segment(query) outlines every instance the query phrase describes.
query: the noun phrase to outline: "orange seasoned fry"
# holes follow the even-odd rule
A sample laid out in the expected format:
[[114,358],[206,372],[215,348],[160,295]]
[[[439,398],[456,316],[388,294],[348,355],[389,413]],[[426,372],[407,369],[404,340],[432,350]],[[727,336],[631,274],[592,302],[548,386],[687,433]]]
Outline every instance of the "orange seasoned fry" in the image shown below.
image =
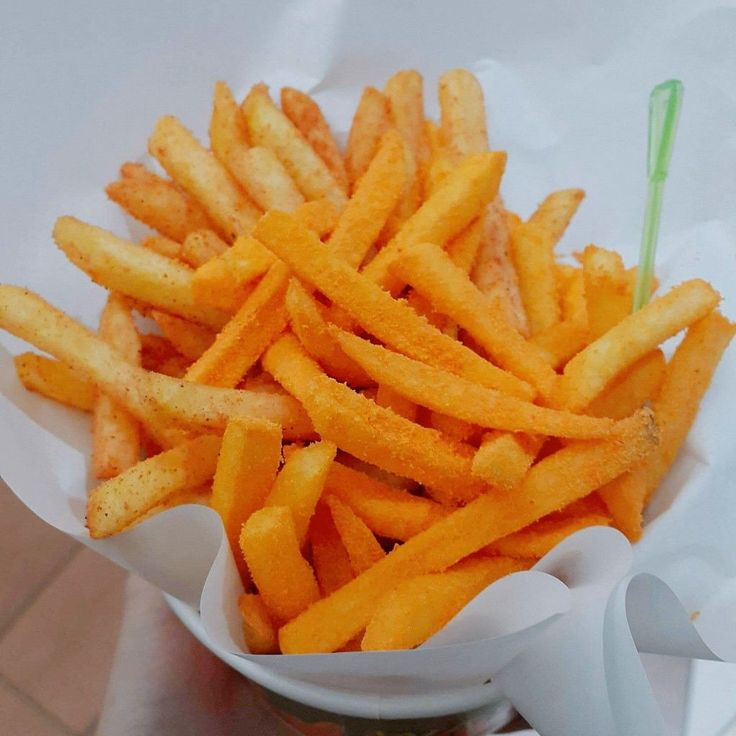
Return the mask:
[[341,154],[327,122],[319,106],[309,95],[290,87],[284,87],[281,91],[280,101],[283,112],[302,134],[318,155],[325,163],[340,187],[347,193],[348,187],[348,180],[344,162]]
[[545,230],[550,234],[554,245],[560,240],[585,195],[584,191],[580,189],[566,189],[553,192],[546,197],[529,219],[529,223]]
[[316,233],[319,238],[323,239],[330,235],[336,228],[341,214],[341,209],[334,204],[329,199],[321,198],[323,199],[312,200],[301,205],[292,213],[294,218],[301,223],[308,229]]
[[593,416],[604,416],[619,419],[629,415],[649,401],[655,400],[658,396],[665,373],[666,363],[662,350],[656,349],[645,355],[616,377],[598,397],[587,407],[586,412]]
[[554,242],[551,234],[536,225],[525,223],[511,229],[510,252],[518,277],[520,292],[531,335],[546,331],[560,321],[560,310],[558,301],[555,274]]
[[239,550],[239,541],[241,528],[254,512],[261,508],[272,487],[281,458],[281,448],[282,434],[279,426],[267,421],[251,419],[247,420],[230,420],[223,435],[212,488],[211,506],[220,516],[236,562],[243,578],[247,580],[245,565]]
[[470,273],[472,269],[482,242],[484,225],[483,218],[479,217],[471,223],[448,243],[446,249],[449,256],[454,263],[466,273]]
[[435,411],[430,411],[429,424],[432,427],[452,438],[462,442],[468,441],[478,434],[480,428],[470,423],[452,416]]
[[212,344],[215,338],[215,334],[212,330],[179,317],[155,310],[151,310],[150,315],[159,327],[165,337],[179,353],[190,360],[197,360]]
[[182,242],[189,233],[198,229],[212,227],[211,220],[197,202],[171,182],[164,179],[146,170],[142,164],[126,163],[121,169],[121,179],[108,185],[105,190],[109,198],[118,204],[134,218],[176,242]]
[[440,121],[440,133],[455,162],[459,161],[463,156],[487,151],[489,147],[483,93],[480,85],[476,77],[465,69],[455,69],[446,72],[440,77],[438,93],[441,114]]
[[297,537],[302,545],[305,541],[310,521],[317,503],[322,494],[326,479],[336,453],[335,445],[328,442],[319,442],[296,450],[291,454],[280,471],[265,502],[265,506],[284,506],[291,510]]
[[425,198],[435,191],[451,170],[453,165],[450,153],[442,140],[438,126],[432,120],[425,120],[424,127],[424,135],[428,146],[429,156],[424,174],[424,192]]
[[267,507],[253,513],[244,524],[240,536],[240,546],[249,570],[263,602],[271,615],[278,622],[289,621],[321,597],[313,570],[301,554],[292,516],[290,509],[285,507]]
[[590,339],[595,340],[624,319],[631,311],[633,285],[625,270],[621,256],[617,253],[590,245],[585,248],[582,256],[584,287]]
[[[99,393],[94,407],[92,429],[93,441],[91,465],[93,475],[99,479],[112,478],[136,464],[140,459],[141,447],[139,422],[128,410],[106,394]],[[136,330],[129,304],[121,297],[113,293],[109,297],[100,317],[99,331],[100,337],[119,353],[122,359],[133,365],[139,366],[141,362],[141,345],[140,338]]]
[[405,223],[396,235],[364,269],[365,275],[378,284],[394,293],[398,292],[403,284],[391,270],[391,266],[407,245],[418,242],[430,242],[443,244],[466,227],[495,196],[505,167],[506,155],[502,151],[468,156],[450,173],[440,186]]
[[556,403],[573,411],[581,410],[597,397],[616,376],[665,340],[705,316],[717,306],[720,296],[706,281],[694,278],[671,289],[668,293],[653,300],[637,312],[627,317],[579,353],[567,363],[556,397]]
[[402,279],[409,283],[433,305],[436,310],[451,317],[477,341],[501,367],[533,385],[545,397],[550,395],[557,381],[556,375],[536,347],[527,342],[514,327],[510,325],[497,305],[482,294],[463,271],[452,263],[448,255],[440,248],[430,243],[417,243],[403,248],[393,267]]
[[301,278],[324,294],[366,329],[387,344],[420,360],[433,364],[487,386],[496,387],[513,394],[529,398],[533,393],[527,384],[484,360],[472,351],[430,325],[409,306],[393,298],[379,287],[330,254],[328,248],[319,242],[317,238],[284,213],[272,212],[264,216],[258,226],[256,236]]
[[364,175],[356,185],[353,195],[344,210],[337,225],[328,242],[335,256],[344,260],[355,268],[359,268],[399,199],[405,183],[405,176],[403,158],[403,147],[400,135],[392,129],[385,134],[377,151]]
[[227,316],[219,310],[200,307],[194,303],[192,292],[192,271],[184,265],[124,240],[103,229],[90,225],[71,217],[63,217],[56,221],[53,238],[69,259],[100,285],[144,302],[165,311],[217,328],[221,327],[227,320]]
[[471,478],[470,471],[472,447],[444,439],[438,432],[413,423],[328,377],[307,355],[292,336],[284,336],[270,347],[263,358],[264,368],[303,404],[321,437],[336,444],[341,449],[366,462],[413,479],[458,500],[470,498],[483,491],[483,484]]
[[96,335],[31,292],[16,287],[0,285],[0,327],[54,356],[71,368],[89,376],[102,390],[130,410],[164,448],[181,442],[187,435],[179,428],[171,428],[171,422],[206,429],[223,429],[230,418],[260,417],[282,425],[288,439],[312,435],[312,426],[299,405],[292,397],[257,393],[249,391],[215,388],[177,380],[130,365]]
[[317,506],[309,528],[313,565],[321,592],[326,597],[354,578],[350,560],[333,520],[330,510],[324,503],[320,502]]
[[617,527],[633,541],[641,536],[641,513],[644,506],[672,465],[697,414],[701,400],[710,383],[723,353],[736,332],[736,327],[716,311],[690,327],[667,366],[661,389],[652,406],[661,428],[661,441],[655,451],[639,466],[599,491]]
[[270,149],[275,153],[302,193],[308,200],[326,198],[338,206],[343,206],[346,200],[345,194],[327,166],[296,127],[273,103],[265,85],[255,85],[240,106],[247,124],[251,142]]
[[440,519],[445,517],[448,512],[446,508],[435,502],[388,485],[357,470],[336,461],[331,467],[325,485],[325,493],[336,496],[351,508],[376,535],[404,541],[424,530]]
[[238,605],[243,621],[243,629],[246,646],[249,653],[254,654],[278,654],[278,643],[276,629],[262,598],[259,594],[245,593],[238,600]]
[[391,126],[389,102],[387,98],[378,90],[370,86],[365,88],[355,113],[349,134],[345,157],[345,163],[352,190],[368,168],[377,150],[383,136]]
[[139,517],[177,492],[198,488],[211,478],[214,472],[221,439],[213,435],[203,435],[138,463],[117,476],[99,485],[91,492],[87,505],[87,524],[91,537],[97,539],[112,535],[127,527]]
[[475,557],[461,562],[446,571],[416,576],[401,583],[380,601],[366,628],[361,645],[363,651],[409,649],[423,643],[447,624],[466,605],[489,585],[501,577],[526,569],[529,565],[519,560],[506,557]]
[[362,367],[378,383],[387,385],[416,403],[476,425],[510,431],[537,433],[584,439],[605,437],[614,433],[616,425],[613,421],[579,415],[538,406],[478,385],[442,370],[421,363],[333,327],[331,331],[345,352]]
[[214,231],[210,230],[199,230],[189,233],[181,246],[180,253],[180,258],[186,263],[194,268],[198,268],[215,257],[222,254],[227,251],[228,245],[220,239]]
[[63,404],[88,412],[93,409],[97,393],[94,384],[78,371],[71,368],[61,362],[29,352],[14,356],[14,364],[18,378],[26,389],[40,394]]
[[498,195],[483,212],[483,235],[471,274],[471,278],[481,292],[499,304],[508,322],[512,325],[523,335],[527,336],[529,331],[527,318],[522,302],[517,275],[509,252],[510,230],[508,222],[508,215]]
[[562,278],[562,268],[558,266],[557,270],[558,290],[560,291],[561,315],[562,320],[571,322],[588,328],[588,322],[587,305],[585,295],[585,282],[582,268],[571,268],[567,278]]
[[571,320],[557,322],[545,330],[537,333],[530,338],[530,342],[538,348],[548,363],[556,370],[565,365],[567,361],[585,347],[589,341],[589,333],[587,325]]
[[366,372],[346,355],[329,331],[327,322],[324,316],[324,311],[297,279],[291,279],[286,294],[285,301],[292,329],[305,349],[325,370],[332,377],[356,387],[368,386],[372,383]]
[[391,551],[384,559],[337,591],[313,605],[279,631],[279,641],[282,653],[322,653],[336,650],[357,634],[369,623],[381,598],[401,582],[413,576],[442,571],[491,543],[582,497],[624,472],[651,451],[657,436],[651,413],[643,412],[629,420],[626,435],[613,440],[573,443],[537,463],[513,494],[486,493]]
[[215,86],[214,101],[209,133],[213,153],[259,207],[265,210],[276,208],[290,211],[303,203],[304,199],[293,180],[275,154],[267,148],[258,146],[249,148],[247,125],[229,88],[224,82],[218,82]]
[[604,513],[591,513],[583,515],[571,516],[557,519],[549,518],[542,519],[523,529],[496,541],[483,550],[490,554],[506,555],[513,558],[528,559],[538,559],[544,556],[558,544],[572,534],[584,528],[592,526],[608,526],[611,522],[611,518]]
[[284,301],[289,275],[287,267],[281,261],[272,265],[268,272],[249,296],[236,314],[217,336],[214,342],[189,369],[185,377],[189,381],[230,388],[236,386],[246,372],[259,358],[265,349],[285,328],[287,319]]
[[231,242],[239,235],[249,233],[261,213],[213,154],[202,147],[188,129],[171,115],[160,118],[149,140],[149,151],[177,183],[202,205],[223,236]]
[[543,438],[538,436],[504,432],[494,432],[486,435],[480,447],[473,458],[472,470],[473,474],[490,485],[505,491],[511,491],[520,484],[531,466],[543,442]]
[[349,557],[352,570],[355,575],[360,574],[385,557],[385,553],[369,528],[353,511],[350,507],[333,495],[326,498],[326,503],[331,512],[333,520],[347,552]]

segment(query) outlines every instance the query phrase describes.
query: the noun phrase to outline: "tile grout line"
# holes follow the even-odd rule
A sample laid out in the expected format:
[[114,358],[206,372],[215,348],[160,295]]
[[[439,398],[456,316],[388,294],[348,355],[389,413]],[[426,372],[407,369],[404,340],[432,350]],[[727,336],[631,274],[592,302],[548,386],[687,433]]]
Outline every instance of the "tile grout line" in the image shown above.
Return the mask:
[[49,720],[64,733],[70,736],[77,736],[77,733],[71,729],[54,713],[48,710],[32,696],[24,690],[20,688],[2,674],[0,674],[0,686],[4,687],[15,695],[26,705]]
[[0,642],[8,632],[31,607],[37,600],[43,592],[63,571],[66,567],[85,547],[80,542],[68,551],[52,569],[46,574],[26,597],[18,611],[0,628]]

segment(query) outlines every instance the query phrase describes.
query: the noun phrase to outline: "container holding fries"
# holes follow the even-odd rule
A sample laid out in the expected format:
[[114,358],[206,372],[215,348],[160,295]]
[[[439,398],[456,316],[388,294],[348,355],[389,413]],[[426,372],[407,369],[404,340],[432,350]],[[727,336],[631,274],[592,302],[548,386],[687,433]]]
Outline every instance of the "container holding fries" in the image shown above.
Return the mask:
[[[174,116],[175,100],[162,99],[137,147],[119,152],[120,176],[106,188],[110,201],[90,199],[91,182],[54,197],[55,244],[20,241],[1,278],[31,288],[0,286],[0,327],[44,353],[3,357],[1,473],[18,495],[44,519],[161,587],[187,625],[213,650],[266,689],[303,706],[300,729],[335,712],[333,733],[474,733],[501,725],[510,701],[545,733],[579,733],[587,722],[604,734],[646,711],[634,733],[658,733],[636,648],[684,656],[733,657],[722,597],[736,570],[718,560],[733,555],[726,481],[734,469],[728,419],[732,412],[734,281],[723,274],[734,265],[728,227],[736,227],[736,213],[724,198],[697,199],[716,189],[717,169],[693,166],[726,117],[714,103],[675,155],[673,185],[667,195],[657,287],[649,305],[631,315],[637,234],[644,99],[625,72],[643,60],[623,54],[602,67],[626,125],[612,129],[610,111],[590,102],[593,83],[553,56],[543,68],[524,32],[512,54],[497,29],[483,42],[469,30],[498,16],[525,27],[516,11],[462,5],[469,46],[454,54],[417,51],[416,70],[353,65],[367,47],[376,60],[396,47],[403,32],[349,3],[342,8],[351,49],[334,43],[334,69],[310,46],[306,66],[296,65],[294,15],[270,15],[269,42],[285,50],[278,63],[255,42],[226,83],[213,81],[193,114]],[[582,682],[595,692],[583,706],[571,706]],[[89,483],[87,420],[92,415],[92,479]],[[15,371],[27,388],[75,409],[50,404],[20,387]],[[675,175],[686,164],[698,170],[698,178]],[[109,291],[98,325],[102,294],[85,276]],[[49,251],[59,269],[40,266]],[[23,352],[2,333],[12,354]],[[664,41],[656,64],[668,59]],[[556,672],[554,692],[543,685]]]

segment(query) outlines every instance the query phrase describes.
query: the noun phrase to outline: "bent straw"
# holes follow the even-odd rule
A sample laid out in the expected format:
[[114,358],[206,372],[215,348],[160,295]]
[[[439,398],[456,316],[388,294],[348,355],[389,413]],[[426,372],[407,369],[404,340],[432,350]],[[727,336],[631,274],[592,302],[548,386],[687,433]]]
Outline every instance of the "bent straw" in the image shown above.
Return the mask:
[[648,149],[648,190],[636,283],[634,289],[632,311],[636,311],[648,302],[651,290],[664,187],[673,148],[683,93],[683,84],[678,80],[669,80],[654,87],[650,95]]

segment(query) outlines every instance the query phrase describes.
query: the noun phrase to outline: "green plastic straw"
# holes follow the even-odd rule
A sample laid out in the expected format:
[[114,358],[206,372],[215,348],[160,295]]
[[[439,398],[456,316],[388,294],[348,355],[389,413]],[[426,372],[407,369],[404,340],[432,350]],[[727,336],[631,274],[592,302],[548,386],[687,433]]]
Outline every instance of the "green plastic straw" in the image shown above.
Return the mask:
[[654,87],[650,95],[648,149],[648,190],[636,283],[634,291],[632,308],[635,312],[648,302],[651,290],[664,187],[673,148],[683,93],[683,84],[678,80],[670,80]]

